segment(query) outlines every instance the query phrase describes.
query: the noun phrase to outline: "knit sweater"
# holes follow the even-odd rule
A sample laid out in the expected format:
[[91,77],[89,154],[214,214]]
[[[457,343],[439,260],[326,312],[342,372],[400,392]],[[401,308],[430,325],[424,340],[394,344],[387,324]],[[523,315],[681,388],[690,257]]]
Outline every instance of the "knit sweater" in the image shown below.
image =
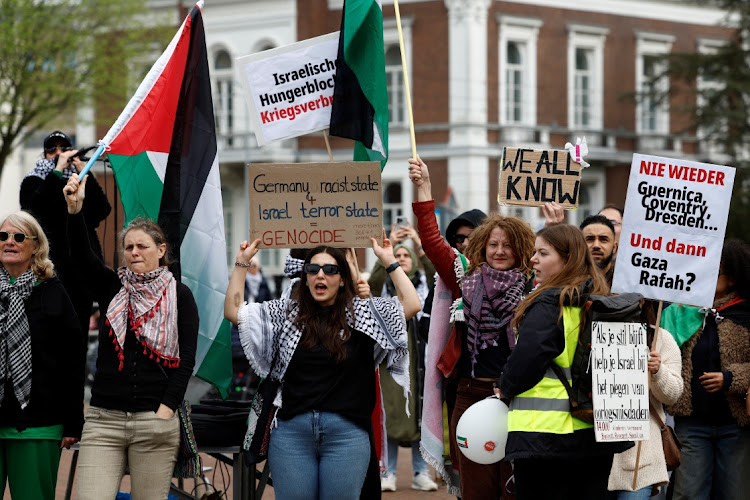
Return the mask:
[[[660,328],[654,348],[661,356],[661,365],[657,374],[650,374],[650,405],[655,408],[663,423],[666,417],[662,404],[672,404],[679,398],[683,391],[681,372],[681,357],[679,348],[669,332]],[[663,449],[660,429],[654,417],[650,415],[650,439],[641,443],[636,490],[647,486],[668,484],[669,479]],[[628,450],[615,455],[607,487],[611,491],[618,490],[633,491],[633,479],[638,445]]]

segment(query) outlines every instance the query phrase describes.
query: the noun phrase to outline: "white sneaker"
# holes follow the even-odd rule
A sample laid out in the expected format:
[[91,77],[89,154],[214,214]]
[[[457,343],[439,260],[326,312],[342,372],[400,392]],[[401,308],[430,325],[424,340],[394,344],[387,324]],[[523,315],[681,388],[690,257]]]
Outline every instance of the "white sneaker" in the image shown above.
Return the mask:
[[415,473],[412,483],[412,489],[424,491],[437,491],[438,487],[437,483],[426,473]]
[[385,476],[381,477],[380,482],[381,480],[381,491],[390,491],[395,492],[397,488],[396,487],[396,475],[392,473],[389,473]]

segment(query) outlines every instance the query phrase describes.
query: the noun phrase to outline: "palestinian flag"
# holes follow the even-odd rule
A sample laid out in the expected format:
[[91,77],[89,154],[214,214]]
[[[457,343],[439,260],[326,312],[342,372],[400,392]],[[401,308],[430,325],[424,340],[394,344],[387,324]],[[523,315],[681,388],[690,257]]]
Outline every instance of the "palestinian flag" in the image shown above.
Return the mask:
[[195,374],[215,385],[226,394],[231,383],[232,375],[230,325],[223,317],[223,305],[227,283],[226,248],[214,116],[202,13],[203,1],[198,1],[167,48],[154,65],[114,125],[102,141],[107,149],[121,197],[127,222],[140,215],[157,220],[166,233],[171,251],[177,263],[172,269],[176,277],[191,289],[199,309],[200,325]]
[[330,135],[355,139],[354,161],[380,161],[383,169],[388,158],[388,102],[384,59],[383,22],[381,0],[345,0],[343,10],[339,42],[330,128]]

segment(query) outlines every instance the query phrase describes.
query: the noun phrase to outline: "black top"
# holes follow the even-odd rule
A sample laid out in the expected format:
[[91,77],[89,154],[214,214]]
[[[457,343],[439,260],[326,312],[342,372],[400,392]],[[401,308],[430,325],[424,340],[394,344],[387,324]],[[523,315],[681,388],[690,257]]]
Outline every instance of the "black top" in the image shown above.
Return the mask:
[[[693,415],[716,425],[730,424],[736,422],[735,418],[732,416],[727,397],[727,391],[733,382],[733,373],[728,370],[723,370],[724,378],[722,390],[709,394],[703,387],[699,378],[705,372],[721,372],[720,340],[715,315],[709,314],[706,319],[705,325],[692,352],[692,370],[691,387]],[[718,314],[747,328],[750,321],[750,303],[742,302],[721,310]]]
[[375,371],[373,358],[374,340],[355,329],[346,343],[347,356],[343,362],[337,363],[329,351],[320,345],[308,350],[298,345],[285,374],[282,392],[282,406],[278,413],[278,418],[286,420],[305,412],[314,410],[336,413],[350,419],[362,427],[367,426],[375,404]]
[[91,405],[108,409],[127,411],[156,411],[161,403],[173,410],[182,402],[195,361],[199,321],[198,310],[190,288],[177,282],[177,304],[178,338],[180,363],[177,368],[170,368],[159,364],[147,354],[135,338],[133,332],[128,327],[124,349],[124,364],[122,372],[118,369],[119,363],[109,328],[103,324],[109,304],[122,286],[117,273],[107,267],[93,255],[85,239],[85,225],[79,213],[68,217],[68,227],[72,254],[78,257],[81,268],[81,278],[101,307],[102,313],[99,334],[97,368],[92,389]]
[[83,423],[84,371],[85,360],[82,339],[78,329],[78,321],[67,293],[58,279],[51,278],[36,285],[24,303],[31,337],[32,369],[32,380],[30,402],[22,411],[13,391],[12,384],[6,383],[3,400],[0,406],[0,426],[14,427],[20,430],[32,427],[40,427],[63,424],[63,437],[80,437]]

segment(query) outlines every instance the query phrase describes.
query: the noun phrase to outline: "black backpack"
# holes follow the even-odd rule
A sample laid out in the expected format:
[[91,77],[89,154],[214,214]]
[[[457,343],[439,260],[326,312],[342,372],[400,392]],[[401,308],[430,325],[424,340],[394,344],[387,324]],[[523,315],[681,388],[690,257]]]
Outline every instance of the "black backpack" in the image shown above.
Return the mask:
[[590,368],[592,322],[596,321],[641,323],[641,295],[636,293],[627,293],[611,296],[591,295],[585,305],[586,311],[586,321],[579,334],[579,338],[571,368],[572,387],[560,367],[552,362],[552,369],[564,385],[569,396],[571,414],[576,418],[588,423],[594,423],[592,388],[592,375]]

